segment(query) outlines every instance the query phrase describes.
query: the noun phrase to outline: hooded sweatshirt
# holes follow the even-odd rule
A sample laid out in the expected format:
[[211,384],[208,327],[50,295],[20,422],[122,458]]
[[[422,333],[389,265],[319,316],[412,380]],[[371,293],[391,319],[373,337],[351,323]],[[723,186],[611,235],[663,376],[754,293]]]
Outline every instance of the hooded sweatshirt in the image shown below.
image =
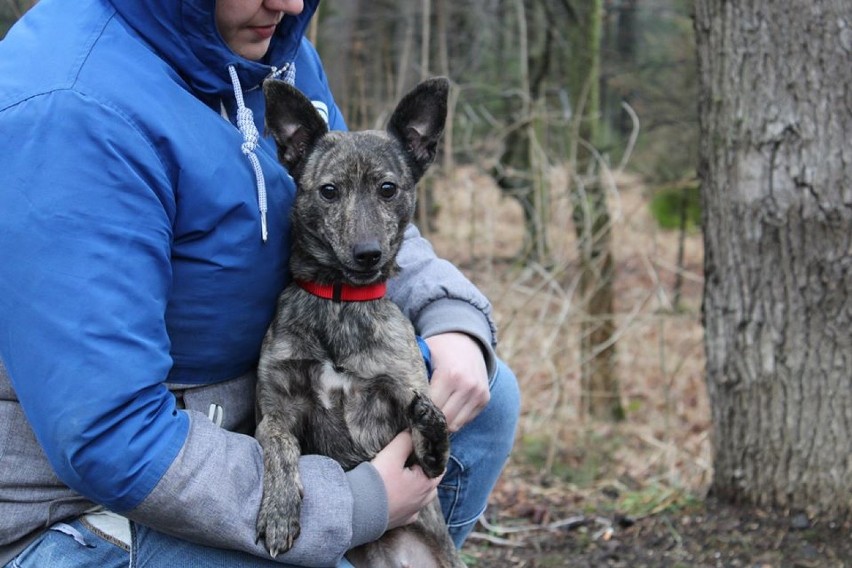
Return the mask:
[[[262,62],[249,61],[231,52],[215,28],[214,0],[41,0],[0,42],[0,460],[0,547],[22,542],[54,522],[78,515],[97,504],[161,531],[204,544],[267,555],[255,538],[255,523],[262,493],[263,462],[261,449],[252,437],[254,368],[279,293],[288,282],[289,212],[295,189],[291,178],[277,161],[274,143],[263,134],[264,109],[261,82],[272,75],[293,82],[326,115],[331,129],[345,129],[314,48],[301,36],[317,2],[307,1],[303,15],[284,17]],[[303,565],[334,565],[348,548],[376,538],[386,529],[387,504],[381,479],[369,463],[344,473],[336,462],[320,456],[304,456],[299,463],[305,490],[301,537],[279,561]],[[439,258],[411,226],[400,254],[401,275],[389,284],[389,294],[424,336],[458,330],[478,338],[492,370],[494,336],[488,301],[452,266]]]

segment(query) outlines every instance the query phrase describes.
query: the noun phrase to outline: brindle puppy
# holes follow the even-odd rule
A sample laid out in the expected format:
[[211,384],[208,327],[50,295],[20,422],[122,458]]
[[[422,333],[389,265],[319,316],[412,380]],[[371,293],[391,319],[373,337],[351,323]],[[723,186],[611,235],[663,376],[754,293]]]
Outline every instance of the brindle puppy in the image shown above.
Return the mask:
[[[281,293],[276,316],[265,337],[258,372],[258,425],[256,436],[264,450],[264,493],[256,530],[273,556],[291,548],[300,531],[301,486],[297,464],[302,452],[331,456],[347,470],[374,457],[400,430],[411,429],[415,449],[412,458],[432,478],[444,472],[449,448],[446,419],[429,398],[425,366],[411,323],[388,298],[347,301],[348,294],[373,296],[398,269],[395,260],[415,207],[415,185],[434,158],[446,116],[448,81],[434,78],[422,83],[399,102],[386,131],[330,132],[310,101],[288,84],[270,80],[263,86],[267,102],[266,128],[276,140],[279,158],[298,184],[292,215],[293,243],[291,262],[292,283]],[[387,566],[462,567],[436,501],[412,524],[389,531],[381,539],[346,554],[352,564],[373,568]],[[318,296],[326,286],[332,299]]]

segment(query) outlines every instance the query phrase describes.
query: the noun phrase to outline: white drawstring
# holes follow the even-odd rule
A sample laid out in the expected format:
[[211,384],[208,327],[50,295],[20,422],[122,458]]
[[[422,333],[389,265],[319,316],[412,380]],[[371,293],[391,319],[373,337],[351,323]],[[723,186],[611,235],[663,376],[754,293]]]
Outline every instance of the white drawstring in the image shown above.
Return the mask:
[[228,68],[237,104],[237,111],[236,118],[237,126],[244,138],[241,148],[243,154],[247,156],[255,173],[258,204],[261,217],[261,228],[262,238],[265,243],[268,235],[267,228],[267,200],[264,176],[258,158],[254,152],[259,139],[259,133],[254,123],[252,111],[245,104],[241,87],[235,66],[231,65]]
[[295,64],[291,62],[286,64],[281,68],[277,68],[273,67],[273,71],[269,78],[282,80],[291,85],[295,85]]
[[[229,64],[228,69],[234,91],[237,107],[236,122],[244,140],[241,146],[242,153],[247,156],[255,173],[258,204],[261,217],[261,227],[262,238],[265,243],[268,237],[267,222],[267,195],[264,175],[258,158],[255,152],[259,139],[259,133],[255,125],[252,111],[245,104],[242,90],[235,66]],[[279,69],[273,71],[273,76],[283,74],[283,80],[291,84],[295,83],[295,65],[291,63]]]

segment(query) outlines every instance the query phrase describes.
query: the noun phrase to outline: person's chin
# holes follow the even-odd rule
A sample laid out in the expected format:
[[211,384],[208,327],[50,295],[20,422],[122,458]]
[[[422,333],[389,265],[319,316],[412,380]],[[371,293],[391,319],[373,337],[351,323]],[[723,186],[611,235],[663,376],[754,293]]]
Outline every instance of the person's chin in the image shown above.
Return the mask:
[[267,53],[271,40],[263,38],[253,38],[252,41],[244,41],[237,49],[231,48],[239,55],[247,59],[256,61],[261,59]]

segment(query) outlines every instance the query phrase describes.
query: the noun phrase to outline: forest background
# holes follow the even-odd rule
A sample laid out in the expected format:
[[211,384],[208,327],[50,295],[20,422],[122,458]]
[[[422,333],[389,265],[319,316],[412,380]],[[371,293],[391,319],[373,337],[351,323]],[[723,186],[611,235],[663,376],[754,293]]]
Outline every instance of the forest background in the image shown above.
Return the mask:
[[[692,0],[418,0],[408,2],[349,0],[323,3],[308,32],[321,54],[337,101],[352,129],[381,127],[400,96],[422,78],[443,74],[452,80],[450,115],[439,161],[421,185],[418,223],[440,255],[456,263],[492,300],[499,331],[498,354],[511,364],[521,384],[523,403],[515,450],[486,512],[463,552],[469,566],[845,566],[852,555],[848,524],[818,524],[807,511],[772,512],[726,505],[707,495],[712,480],[711,413],[705,383],[704,337],[701,319],[704,262],[697,172],[699,145],[698,84]],[[0,36],[33,3],[29,0],[0,0]]]
[[[698,147],[697,73],[690,1],[678,0],[611,0],[600,2],[481,0],[326,3],[321,10],[315,37],[339,104],[352,127],[379,127],[396,100],[419,79],[444,74],[454,82],[449,127],[439,162],[421,188],[419,223],[441,255],[457,263],[492,300],[499,331],[499,354],[511,363],[521,383],[523,406],[515,451],[481,525],[465,550],[474,566],[666,565],[657,552],[672,545],[667,532],[653,531],[657,547],[639,543],[628,554],[623,533],[654,518],[685,511],[697,519],[712,475],[708,402],[703,381],[704,358],[700,314],[703,261],[696,171]],[[594,310],[595,291],[581,281],[585,263],[612,287],[608,310]],[[582,376],[591,372],[589,360],[608,354],[610,376],[599,390]],[[595,206],[577,206],[578,191],[604,201],[607,220],[591,220]],[[601,270],[592,233],[606,234],[611,271]],[[591,413],[592,400],[610,400],[614,390],[618,411]],[[595,346],[583,341],[602,329],[609,331]],[[683,560],[699,561],[680,544]]]

